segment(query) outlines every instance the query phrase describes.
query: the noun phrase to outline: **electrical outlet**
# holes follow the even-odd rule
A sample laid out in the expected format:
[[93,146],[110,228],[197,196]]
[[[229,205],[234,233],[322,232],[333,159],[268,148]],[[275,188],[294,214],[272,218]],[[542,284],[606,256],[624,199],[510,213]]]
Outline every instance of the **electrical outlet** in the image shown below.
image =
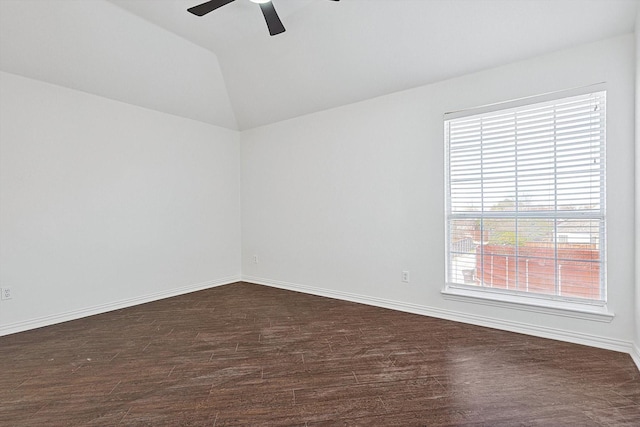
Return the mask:
[[0,299],[5,300],[13,299],[12,298],[11,288],[9,287],[3,287],[0,294]]
[[258,264],[258,257],[259,256],[255,255],[253,257],[253,262],[254,264]]
[[402,282],[407,283],[409,283],[410,279],[410,275],[409,271],[402,271],[401,278]]

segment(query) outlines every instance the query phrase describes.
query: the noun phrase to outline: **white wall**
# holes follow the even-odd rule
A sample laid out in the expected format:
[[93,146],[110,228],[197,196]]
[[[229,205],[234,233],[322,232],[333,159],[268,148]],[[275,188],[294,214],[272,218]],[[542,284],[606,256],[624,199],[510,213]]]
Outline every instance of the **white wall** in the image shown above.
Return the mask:
[[240,277],[239,145],[238,132],[196,121],[158,112],[0,71],[0,286],[11,287],[14,299],[0,302],[0,335],[58,321],[236,280]]
[[635,45],[635,67],[636,75],[635,98],[635,157],[636,171],[635,184],[636,188],[635,201],[636,216],[635,225],[635,240],[636,260],[635,267],[636,271],[635,276],[635,332],[635,339],[634,360],[640,369],[640,4],[636,14]]
[[[242,269],[245,280],[366,302],[433,315],[622,350],[630,350],[634,332],[634,265],[634,206],[634,37],[629,35],[582,46],[517,63],[243,132],[242,140]],[[609,310],[617,315],[611,323],[501,307],[493,307],[443,299],[441,293],[445,279],[444,236],[444,173],[443,114],[449,111],[582,86],[606,81],[608,93],[608,260]],[[401,284],[401,270],[410,270],[411,284]]]

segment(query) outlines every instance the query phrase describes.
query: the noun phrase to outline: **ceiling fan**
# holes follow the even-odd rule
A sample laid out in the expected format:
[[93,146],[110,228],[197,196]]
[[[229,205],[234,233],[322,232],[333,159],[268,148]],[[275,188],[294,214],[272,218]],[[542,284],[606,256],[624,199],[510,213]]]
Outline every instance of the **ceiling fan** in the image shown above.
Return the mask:
[[[260,5],[263,14],[271,36],[279,34],[286,31],[271,1],[272,0],[249,0]],[[191,13],[198,16],[202,16],[211,12],[236,0],[211,0],[190,8],[187,10]],[[333,1],[340,1],[338,0],[330,0]]]

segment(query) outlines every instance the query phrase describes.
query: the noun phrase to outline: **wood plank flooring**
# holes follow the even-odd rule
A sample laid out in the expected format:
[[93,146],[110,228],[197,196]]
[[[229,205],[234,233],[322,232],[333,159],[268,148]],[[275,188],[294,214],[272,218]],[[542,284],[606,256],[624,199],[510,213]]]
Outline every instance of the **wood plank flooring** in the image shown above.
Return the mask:
[[425,317],[245,283],[238,283],[0,338],[0,426],[232,426],[241,425],[296,426],[415,426],[466,425],[507,426],[640,426],[640,375],[629,355]]

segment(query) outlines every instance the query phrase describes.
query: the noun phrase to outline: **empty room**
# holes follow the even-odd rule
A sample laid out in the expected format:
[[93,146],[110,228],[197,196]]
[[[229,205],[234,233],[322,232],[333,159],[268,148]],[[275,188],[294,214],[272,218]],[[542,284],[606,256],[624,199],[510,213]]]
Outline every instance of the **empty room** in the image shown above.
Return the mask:
[[323,426],[346,425],[407,426],[640,426],[640,192],[640,0],[0,0],[0,426]]

